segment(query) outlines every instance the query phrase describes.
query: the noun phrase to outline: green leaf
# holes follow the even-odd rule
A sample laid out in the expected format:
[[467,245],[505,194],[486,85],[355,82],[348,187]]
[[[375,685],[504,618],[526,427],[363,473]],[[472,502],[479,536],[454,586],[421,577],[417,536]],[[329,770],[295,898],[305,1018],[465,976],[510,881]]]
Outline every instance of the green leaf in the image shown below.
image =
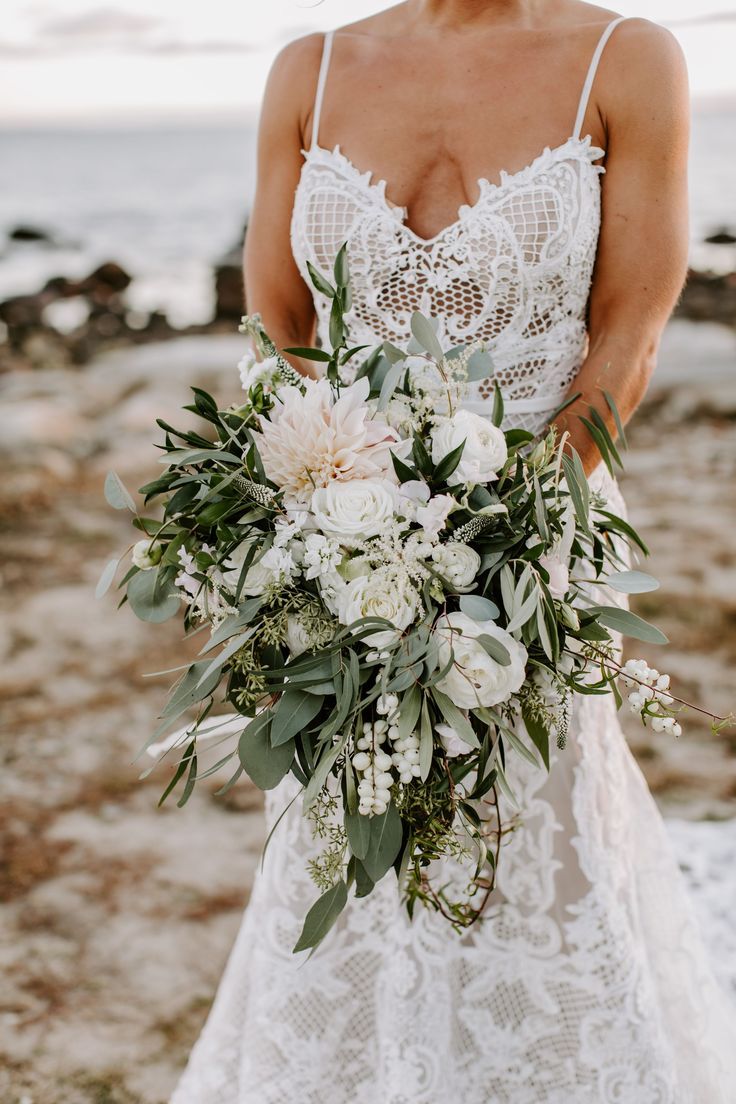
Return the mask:
[[587,480],[580,480],[579,473],[573,459],[566,455],[562,455],[562,464],[565,474],[568,489],[578,524],[583,531],[590,534],[589,511],[589,496]]
[[411,318],[411,332],[418,343],[437,361],[441,361],[443,357],[443,351],[431,321],[419,311],[414,311]]
[[612,454],[609,448],[607,439],[601,432],[597,426],[592,423],[589,419],[582,415],[577,415],[578,420],[585,426],[597,447],[603,461],[610,474],[614,476]]
[[98,600],[103,597],[110,587],[113,581],[119,565],[120,559],[116,557],[109,561],[102,572],[95,591],[95,596]]
[[469,358],[467,364],[467,377],[469,381],[476,381],[489,378],[492,374],[494,369],[494,363],[490,354],[485,350],[477,349]]
[[391,452],[391,458],[396,473],[401,483],[418,480],[420,477],[418,471],[400,459],[395,453]]
[[316,947],[324,938],[332,927],[347,903],[347,887],[345,882],[341,880],[323,894],[308,911],[299,939],[293,949],[293,953]]
[[356,898],[362,898],[368,896],[375,887],[375,883],[368,875],[362,862],[356,859],[355,864]]
[[403,362],[397,362],[390,367],[386,373],[382,384],[378,402],[378,410],[381,411],[385,410],[392,395],[395,390],[402,375],[406,370]]
[[434,735],[426,699],[422,702],[420,733],[419,760],[420,772],[420,781],[425,782],[430,772],[432,764],[434,751]]
[[539,602],[540,594],[539,588],[536,583],[531,591],[507,626],[506,631],[512,633],[525,625],[528,620],[533,616]]
[[275,748],[289,741],[298,733],[304,730],[319,712],[322,707],[323,701],[322,697],[297,689],[291,689],[284,692],[272,712],[271,745]]
[[476,639],[491,658],[501,666],[509,666],[511,662],[511,658],[507,648],[496,638],[487,634],[480,634]]
[[668,638],[657,628],[634,613],[615,606],[591,606],[588,611],[596,615],[599,622],[608,628],[630,637],[649,643],[660,644],[668,644]]
[[538,751],[539,751],[546,768],[549,772],[550,766],[550,758],[549,733],[545,726],[538,720],[527,710],[522,710],[522,718],[528,733]]
[[422,692],[415,683],[405,694],[400,703],[400,713],[398,725],[399,731],[399,738],[404,739],[415,731],[422,704]]
[[311,263],[307,261],[307,267],[312,283],[318,291],[332,299],[335,294],[335,290],[332,286]]
[[379,881],[392,866],[400,850],[403,837],[403,828],[401,818],[395,805],[391,803],[384,814],[368,818],[370,826],[370,841],[367,853],[362,862],[368,876],[374,883]]
[[284,352],[298,356],[305,359],[322,362],[329,362],[331,358],[330,354],[323,350],[309,347],[291,347],[283,350]]
[[144,571],[140,571],[131,577],[127,586],[127,597],[133,611],[139,619],[151,623],[161,623],[176,615],[181,607],[181,601],[172,580],[162,581],[160,571],[152,569]]
[[478,595],[462,595],[459,600],[459,606],[461,611],[475,621],[497,620],[501,612],[495,603],[488,599]]
[[496,427],[500,427],[503,421],[504,413],[504,403],[502,393],[497,381],[494,386],[494,393],[493,408],[491,417],[493,423]]
[[461,710],[455,705],[450,698],[433,686],[432,695],[446,721],[455,731],[459,738],[471,746],[476,747],[480,746],[478,738],[472,726]]
[[136,507],[134,501],[119,477],[115,472],[109,471],[106,477],[104,485],[104,491],[105,497],[110,506],[118,510],[127,509],[136,514]]
[[614,418],[615,423],[619,440],[623,448],[628,448],[627,440],[619,410],[614,398],[608,391],[603,390],[603,394],[607,404]]
[[253,719],[244,730],[240,737],[238,745],[238,756],[244,769],[255,785],[264,790],[274,789],[289,771],[294,760],[295,746],[293,739],[275,748],[271,746],[269,735],[271,716],[269,711],[265,711]]
[[350,280],[347,253],[347,242],[344,242],[338,251],[335,260],[333,268],[334,276],[336,283],[340,288],[348,288]]
[[440,460],[435,469],[434,474],[434,479],[439,482],[446,482],[456,469],[461,459],[466,443],[464,439],[460,444],[453,449]]
[[358,859],[364,860],[368,852],[371,835],[370,817],[357,812],[353,813],[346,812],[344,820],[347,837],[351,851]]
[[619,572],[608,576],[602,581],[617,591],[625,593],[645,593],[657,590],[660,583],[653,577],[643,572],[631,570]]

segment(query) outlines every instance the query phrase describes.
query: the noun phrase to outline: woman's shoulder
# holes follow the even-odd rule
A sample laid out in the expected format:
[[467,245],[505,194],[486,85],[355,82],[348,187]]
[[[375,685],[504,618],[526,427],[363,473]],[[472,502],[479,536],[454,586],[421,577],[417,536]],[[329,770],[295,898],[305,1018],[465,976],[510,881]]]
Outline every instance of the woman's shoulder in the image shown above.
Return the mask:
[[662,25],[642,17],[613,17],[622,20],[616,27],[606,48],[606,56],[609,61],[619,67],[631,67],[631,75],[635,78],[648,73],[650,77],[660,74],[663,69],[684,69],[684,54],[676,36],[668,29]]

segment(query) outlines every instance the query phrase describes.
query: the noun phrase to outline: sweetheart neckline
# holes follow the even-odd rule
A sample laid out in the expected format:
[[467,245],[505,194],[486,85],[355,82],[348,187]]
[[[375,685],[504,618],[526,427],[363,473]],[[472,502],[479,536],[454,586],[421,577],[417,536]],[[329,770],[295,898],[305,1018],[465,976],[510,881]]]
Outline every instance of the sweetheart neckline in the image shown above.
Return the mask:
[[576,144],[587,152],[590,166],[595,170],[597,176],[605,171],[603,165],[594,165],[593,160],[604,156],[606,151],[600,147],[592,145],[592,135],[588,134],[583,137],[572,135],[555,147],[547,146],[525,166],[513,173],[501,169],[499,183],[490,182],[487,177],[480,177],[475,181],[480,193],[474,202],[461,204],[458,208],[456,218],[431,237],[426,238],[416,232],[407,224],[408,208],[391,202],[386,195],[387,182],[385,178],[373,179],[374,174],[370,169],[360,170],[348,156],[342,152],[339,142],[331,148],[316,144],[300,151],[304,157],[297,186],[301,185],[305,168],[309,165],[311,155],[320,153],[338,160],[342,167],[362,183],[370,194],[376,194],[387,212],[394,218],[405,233],[422,246],[432,245],[450,231],[460,226],[467,215],[478,208],[487,195],[495,195],[510,186],[520,184],[536,174],[539,169],[553,158],[558,156],[572,144]]

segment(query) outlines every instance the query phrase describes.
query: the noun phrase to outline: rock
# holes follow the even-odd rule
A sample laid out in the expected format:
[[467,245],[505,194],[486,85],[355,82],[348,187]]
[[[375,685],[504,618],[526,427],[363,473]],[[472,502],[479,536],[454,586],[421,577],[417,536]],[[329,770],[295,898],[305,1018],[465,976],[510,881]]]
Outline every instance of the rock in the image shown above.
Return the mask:
[[215,314],[213,320],[226,319],[240,319],[245,311],[243,276],[242,267],[243,245],[247,231],[247,221],[240,239],[215,265]]
[[101,265],[79,284],[78,290],[80,294],[85,294],[95,301],[100,302],[105,302],[112,296],[120,293],[128,287],[132,281],[132,277],[116,262],[110,261]]
[[731,245],[736,244],[736,233],[726,228],[721,228],[705,238],[704,240],[707,244],[724,245]]
[[51,233],[38,227],[22,224],[13,228],[8,234],[8,239],[12,241],[27,242],[39,241],[49,244],[54,244],[54,239]]
[[716,321],[732,327],[736,326],[736,274],[717,275],[690,269],[683,293],[675,311],[676,315],[699,321]]

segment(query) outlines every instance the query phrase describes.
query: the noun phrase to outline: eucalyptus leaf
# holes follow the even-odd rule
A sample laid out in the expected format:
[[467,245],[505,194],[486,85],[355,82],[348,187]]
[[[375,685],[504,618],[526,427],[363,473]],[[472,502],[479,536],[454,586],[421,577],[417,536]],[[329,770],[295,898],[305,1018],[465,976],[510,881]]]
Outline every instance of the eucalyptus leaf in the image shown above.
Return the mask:
[[481,645],[490,657],[501,666],[509,666],[511,662],[511,658],[508,649],[496,638],[488,634],[481,634],[476,638],[477,642]]
[[438,362],[443,359],[443,350],[431,321],[419,311],[414,311],[411,318],[411,331],[414,337],[423,349]]
[[620,572],[610,575],[602,581],[616,590],[625,593],[645,593],[657,590],[660,583],[653,577],[643,572],[632,570]]
[[323,894],[308,911],[301,934],[292,952],[297,953],[303,950],[315,948],[324,938],[332,927],[347,903],[347,884],[341,880]]
[[323,700],[320,696],[309,694],[300,689],[289,689],[284,692],[272,712],[271,745],[275,748],[289,741],[298,733],[304,730],[317,715],[322,707]]
[[271,746],[269,735],[271,716],[269,711],[265,711],[252,719],[239,738],[238,753],[241,764],[248,775],[258,788],[268,790],[275,788],[288,772],[294,760],[295,742],[291,740],[276,747]]
[[130,494],[125,487],[120,478],[114,471],[109,471],[106,477],[104,485],[104,491],[105,497],[110,506],[118,510],[127,509],[136,514],[136,508],[135,503]]
[[102,598],[107,592],[112,584],[120,562],[120,558],[112,558],[106,565],[98,581],[95,592],[95,597],[98,599]]
[[454,730],[461,740],[473,747],[479,747],[479,740],[472,726],[464,714],[454,703],[450,698],[433,686],[432,695],[445,720]]
[[459,607],[462,612],[472,619],[479,622],[484,621],[495,621],[500,615],[500,611],[497,605],[489,599],[475,594],[468,594],[460,597],[459,602]]
[[467,367],[467,377],[469,381],[477,381],[489,378],[492,374],[494,370],[494,363],[490,354],[485,350],[478,349],[468,358]]
[[595,606],[590,608],[590,612],[596,613],[598,621],[606,627],[622,634],[648,643],[661,644],[668,644],[668,639],[664,633],[634,613],[615,606]]
[[401,818],[395,805],[391,803],[384,814],[369,817],[370,831],[370,841],[366,856],[361,860],[368,876],[374,883],[379,881],[391,867],[400,851],[403,835],[403,828]]
[[138,572],[129,579],[126,593],[132,609],[138,618],[149,623],[161,623],[176,615],[182,606],[179,596],[172,580],[163,582],[160,571],[153,569]]
[[371,834],[370,817],[357,812],[353,813],[346,812],[344,820],[347,837],[351,851],[358,859],[364,860],[368,852]]

